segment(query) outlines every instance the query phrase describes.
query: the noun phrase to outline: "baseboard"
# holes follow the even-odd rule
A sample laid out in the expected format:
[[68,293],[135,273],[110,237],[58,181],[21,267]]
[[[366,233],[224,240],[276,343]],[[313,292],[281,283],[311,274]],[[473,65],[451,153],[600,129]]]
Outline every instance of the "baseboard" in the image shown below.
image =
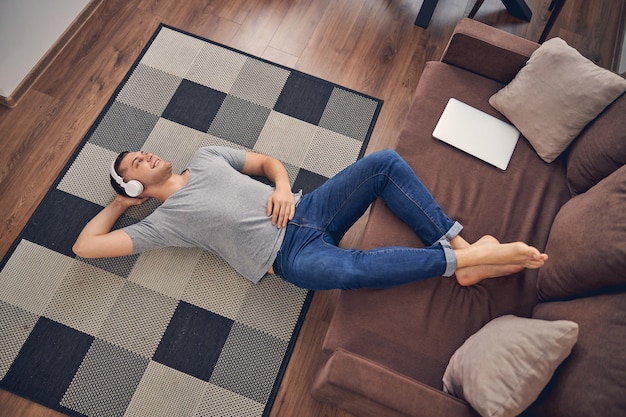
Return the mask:
[[20,83],[8,96],[4,96],[0,95],[0,104],[12,108],[16,107],[23,95],[32,87],[42,74],[73,38],[97,9],[102,4],[103,0],[91,0],[51,47],[48,50]]

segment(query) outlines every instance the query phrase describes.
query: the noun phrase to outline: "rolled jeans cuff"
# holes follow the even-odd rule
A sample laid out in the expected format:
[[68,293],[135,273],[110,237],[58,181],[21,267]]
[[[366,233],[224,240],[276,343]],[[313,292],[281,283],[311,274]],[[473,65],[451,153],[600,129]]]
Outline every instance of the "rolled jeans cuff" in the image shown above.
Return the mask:
[[455,221],[455,222],[445,235],[441,238],[446,240],[449,242],[458,235],[459,235],[463,227],[460,223]]
[[463,227],[459,222],[455,222],[451,228],[448,231],[438,242],[444,250],[444,254],[446,261],[446,269],[442,276],[448,277],[454,274],[457,268],[457,259],[454,251],[451,246],[450,241],[460,233]]

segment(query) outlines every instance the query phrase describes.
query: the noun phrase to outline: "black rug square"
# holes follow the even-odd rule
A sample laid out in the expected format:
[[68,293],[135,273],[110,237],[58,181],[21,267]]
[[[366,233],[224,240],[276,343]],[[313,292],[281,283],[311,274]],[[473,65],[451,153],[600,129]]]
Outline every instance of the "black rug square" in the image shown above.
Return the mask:
[[310,171],[301,168],[294,182],[293,189],[296,190],[313,190],[320,186],[328,180],[328,178]]
[[205,381],[209,381],[224,345],[231,331],[234,321],[185,302],[181,300],[170,322],[152,359],[155,361],[183,372]]
[[7,373],[0,386],[2,388],[49,407],[53,408],[60,403],[67,388],[70,384],[84,357],[93,342],[94,337],[48,319],[41,316]]
[[[23,238],[44,247],[73,258],[72,247],[81,231],[83,226],[101,210],[101,206],[56,189],[51,189],[33,215],[24,233]],[[70,206],[73,210],[67,210]]]
[[204,132],[207,132],[226,97],[225,93],[201,85],[188,80],[183,80],[162,115],[162,117],[185,126]]
[[292,72],[289,76],[276,104],[274,110],[309,123],[314,125],[318,125],[326,107],[333,90],[333,86],[325,81],[313,78],[297,72]]

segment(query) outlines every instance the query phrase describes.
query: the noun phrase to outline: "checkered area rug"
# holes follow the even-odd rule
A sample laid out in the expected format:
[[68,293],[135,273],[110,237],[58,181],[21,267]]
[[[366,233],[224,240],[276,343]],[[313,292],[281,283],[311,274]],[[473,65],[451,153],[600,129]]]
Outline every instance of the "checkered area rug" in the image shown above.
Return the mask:
[[[173,162],[175,172],[181,172],[194,151],[201,146],[220,145],[262,152],[280,159],[288,168],[294,190],[310,191],[362,155],[383,102],[163,25],[161,25],[19,237],[0,266],[0,387],[71,416],[260,416],[268,413],[312,294],[270,275],[254,286],[216,256],[199,249],[167,248],[124,258],[89,260],[76,257],[70,249],[83,226],[115,197],[108,178],[109,165],[120,151],[144,149]],[[114,228],[134,223],[156,209],[158,202],[151,201],[127,211]]]

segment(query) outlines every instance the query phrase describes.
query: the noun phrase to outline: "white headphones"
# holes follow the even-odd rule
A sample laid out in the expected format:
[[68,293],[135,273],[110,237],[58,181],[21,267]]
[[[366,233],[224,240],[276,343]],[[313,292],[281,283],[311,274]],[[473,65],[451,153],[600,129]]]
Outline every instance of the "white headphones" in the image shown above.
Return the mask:
[[112,162],[111,169],[111,177],[115,180],[117,184],[121,186],[129,197],[138,197],[142,193],[144,189],[143,185],[140,181],[136,180],[132,180],[125,182],[123,178],[116,172],[115,167],[115,161]]

